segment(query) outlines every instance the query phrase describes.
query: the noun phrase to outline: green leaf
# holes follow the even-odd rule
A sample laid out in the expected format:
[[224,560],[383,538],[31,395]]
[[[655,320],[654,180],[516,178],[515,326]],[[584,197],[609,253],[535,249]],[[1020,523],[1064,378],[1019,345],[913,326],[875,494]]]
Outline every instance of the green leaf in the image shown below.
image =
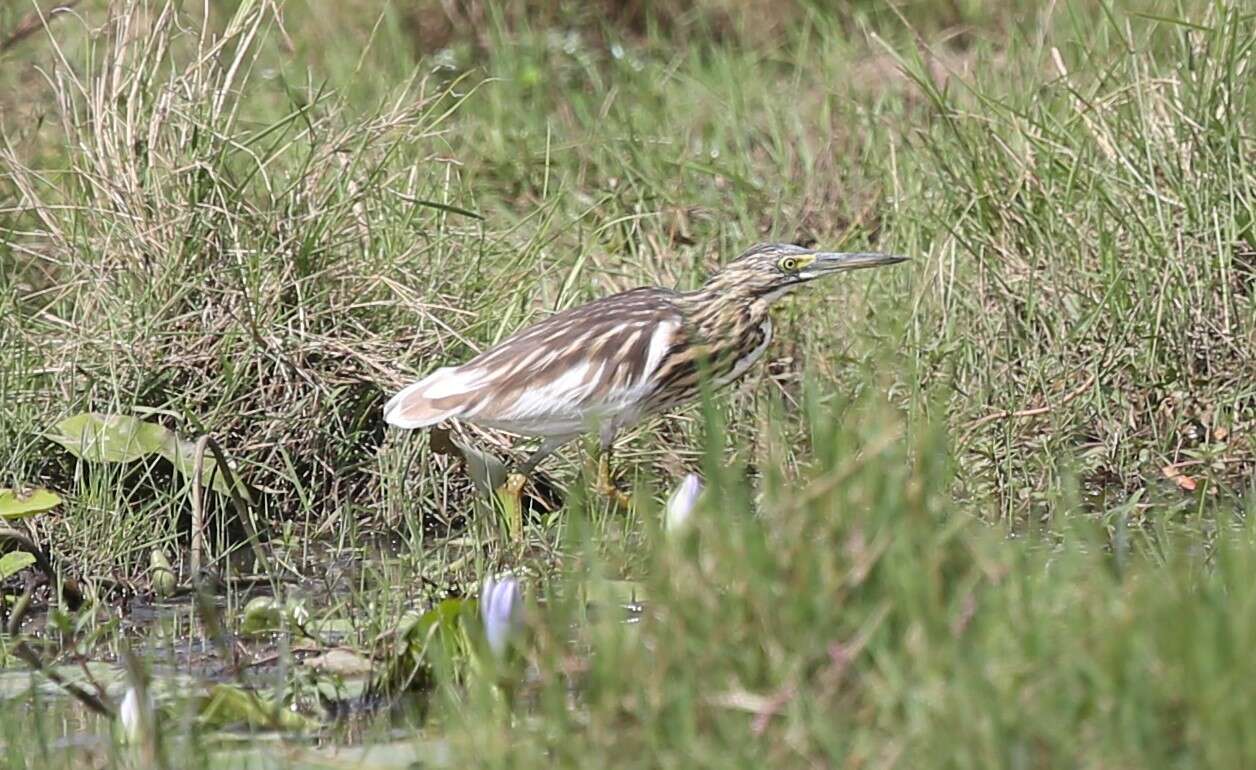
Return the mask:
[[259,729],[272,729],[300,731],[317,729],[320,725],[317,721],[281,706],[252,692],[234,685],[220,683],[213,687],[199,710],[199,720],[202,725],[220,728],[232,726],[246,726]]
[[[184,479],[193,479],[195,471],[195,442],[181,439],[176,433],[158,424],[123,415],[92,413],[84,413],[66,419],[56,425],[47,435],[49,439],[61,445],[76,456],[90,462],[130,462],[155,454],[168,459]],[[226,475],[218,471],[216,459],[207,452],[202,465],[202,481],[217,493],[230,495],[230,487]],[[246,502],[252,502],[246,487],[241,483],[238,491]]]
[[459,630],[462,617],[467,612],[469,601],[471,610],[477,606],[474,601],[455,597],[444,599],[420,616],[419,627],[424,635],[436,627],[445,632],[454,633]]
[[425,659],[428,645],[434,643],[442,645],[448,654],[456,654],[469,648],[465,629],[469,618],[474,618],[478,610],[478,602],[473,599],[447,598],[417,617],[404,616],[398,632],[408,643],[410,653],[417,660]]
[[371,660],[357,651],[349,648],[337,647],[326,650],[320,655],[302,660],[304,665],[318,671],[344,677],[361,677],[370,674],[373,669],[373,665]]
[[271,597],[255,597],[247,603],[243,611],[240,632],[243,636],[252,636],[281,631],[283,627],[284,616],[282,603]]
[[462,455],[467,465],[468,472],[475,486],[482,496],[490,500],[494,498],[496,490],[506,482],[508,475],[508,468],[501,460],[490,453],[466,444],[455,438],[451,441]]
[[164,552],[160,548],[150,551],[150,578],[152,586],[157,596],[163,598],[171,596],[177,587],[177,580],[170,563]]
[[[195,472],[195,442],[181,439],[171,431],[169,437],[159,451],[161,455],[170,461],[185,479],[193,479]],[[207,451],[203,459],[202,470],[202,482],[218,493],[225,495],[230,495],[230,485],[225,474],[217,471],[217,462],[212,453]],[[246,502],[252,502],[246,488],[240,483],[238,492]]]
[[282,601],[273,597],[259,596],[250,600],[243,610],[240,628],[240,634],[244,636],[255,636],[281,632],[286,629],[302,626],[308,619],[308,614],[302,602],[295,600]]
[[62,502],[58,495],[47,489],[38,488],[27,492],[20,492],[8,489],[0,489],[0,520],[14,520],[34,515],[52,509]]
[[418,206],[427,207],[441,211],[452,213],[478,220],[485,220],[484,216],[471,210],[452,205],[424,199],[420,199],[405,195],[398,195],[403,199]]
[[0,581],[34,564],[36,560],[32,554],[23,551],[7,553],[0,557]]
[[160,452],[173,435],[171,431],[159,425],[142,421],[133,417],[94,413],[84,413],[66,419],[57,424],[47,435],[49,439],[59,444],[76,456],[89,462],[130,462]]

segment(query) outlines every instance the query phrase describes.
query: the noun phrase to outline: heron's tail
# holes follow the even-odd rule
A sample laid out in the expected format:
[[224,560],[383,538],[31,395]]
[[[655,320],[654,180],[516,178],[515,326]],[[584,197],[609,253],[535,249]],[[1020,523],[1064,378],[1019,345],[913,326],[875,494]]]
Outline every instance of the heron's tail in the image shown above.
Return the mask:
[[384,418],[389,424],[402,428],[411,429],[427,427],[463,413],[467,392],[457,387],[457,367],[446,367],[437,370],[425,378],[402,389],[387,402],[384,408]]

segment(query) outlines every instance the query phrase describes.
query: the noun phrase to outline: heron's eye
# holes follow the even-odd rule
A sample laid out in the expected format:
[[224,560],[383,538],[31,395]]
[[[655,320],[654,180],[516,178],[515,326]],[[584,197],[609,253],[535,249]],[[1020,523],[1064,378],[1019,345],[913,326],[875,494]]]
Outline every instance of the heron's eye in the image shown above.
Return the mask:
[[789,272],[796,272],[799,266],[798,261],[795,257],[785,257],[779,263],[779,267],[782,271]]

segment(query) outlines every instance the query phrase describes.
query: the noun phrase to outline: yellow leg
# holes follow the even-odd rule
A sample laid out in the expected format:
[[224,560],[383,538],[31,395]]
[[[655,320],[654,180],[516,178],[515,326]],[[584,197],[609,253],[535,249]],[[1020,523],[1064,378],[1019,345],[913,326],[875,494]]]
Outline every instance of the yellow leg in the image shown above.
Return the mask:
[[522,537],[522,503],[521,494],[527,479],[524,474],[515,472],[509,474],[506,480],[496,491],[496,495],[502,506],[505,524],[510,535],[516,539]]
[[626,508],[631,505],[631,495],[620,490],[615,483],[610,469],[609,452],[603,452],[599,455],[597,474],[593,490],[606,497],[619,506]]

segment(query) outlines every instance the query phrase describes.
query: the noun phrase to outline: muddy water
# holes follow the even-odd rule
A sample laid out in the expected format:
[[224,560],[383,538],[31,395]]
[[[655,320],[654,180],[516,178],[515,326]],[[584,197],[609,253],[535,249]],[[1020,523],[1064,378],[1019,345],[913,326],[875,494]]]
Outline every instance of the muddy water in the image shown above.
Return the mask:
[[[359,706],[376,645],[406,610],[428,607],[434,597],[456,590],[422,573],[395,540],[379,540],[364,548],[348,549],[316,544],[272,552],[276,564],[286,564],[277,594],[268,580],[220,582],[199,600],[190,590],[160,601],[141,585],[135,593],[118,592],[71,618],[54,609],[31,613],[22,624],[20,640],[40,657],[42,670],[37,671],[11,653],[19,639],[0,635],[0,749],[18,746],[27,739],[20,726],[39,724],[39,748],[72,756],[72,764],[95,764],[115,744],[119,728],[71,695],[68,688],[79,687],[116,711],[132,681],[122,662],[128,649],[142,662],[155,701],[165,713],[162,723],[186,735],[218,684],[274,700],[306,722],[284,734],[237,725],[197,727],[194,732],[212,731],[215,751],[255,766],[340,763],[370,756],[373,767],[438,762],[445,750],[436,740],[416,738],[413,725],[394,732],[397,719]],[[260,629],[247,629],[258,606],[264,607]]]

